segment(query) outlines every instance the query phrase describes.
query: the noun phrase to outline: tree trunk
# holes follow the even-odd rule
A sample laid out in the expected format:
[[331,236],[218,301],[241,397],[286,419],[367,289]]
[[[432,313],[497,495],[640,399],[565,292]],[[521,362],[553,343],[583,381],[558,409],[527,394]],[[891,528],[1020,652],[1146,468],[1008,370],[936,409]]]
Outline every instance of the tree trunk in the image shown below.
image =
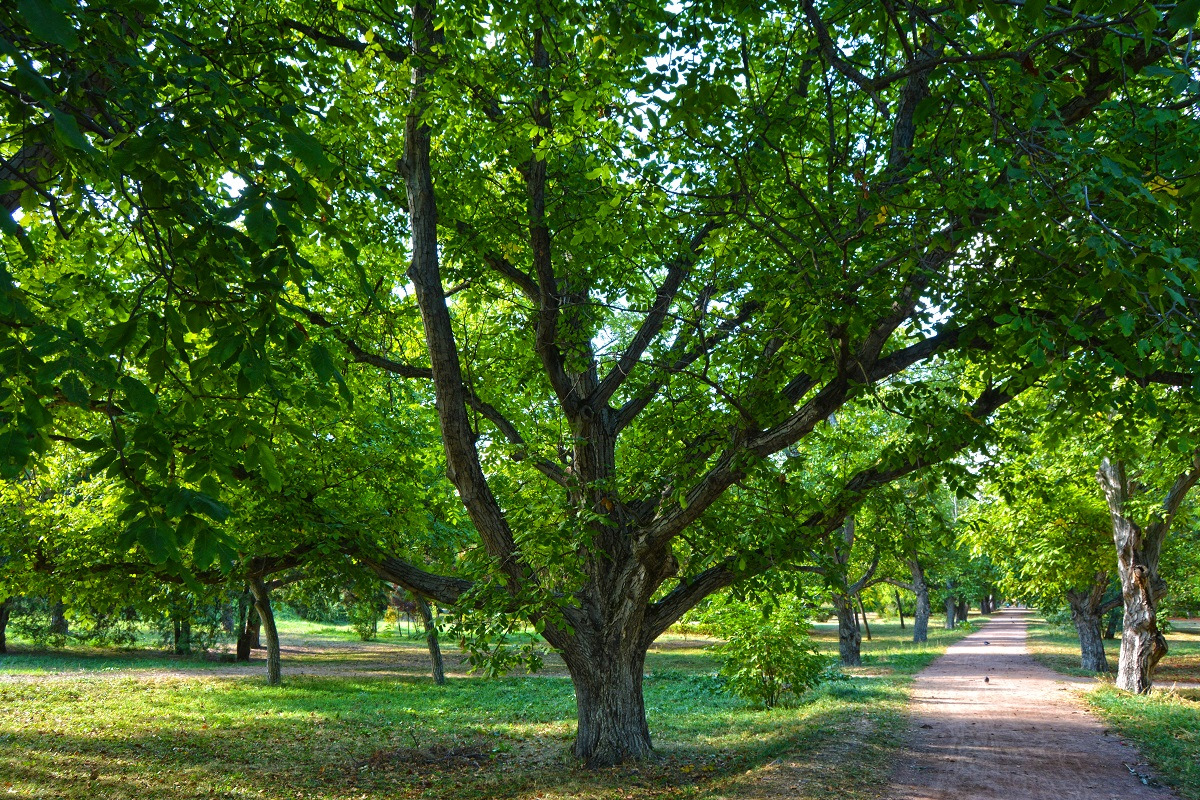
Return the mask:
[[947,595],[944,602],[945,612],[945,619],[944,628],[951,631],[955,628],[956,620],[955,618],[957,605],[956,600],[953,596]]
[[433,679],[437,685],[445,685],[444,665],[439,643],[437,629],[430,605],[423,596],[414,594],[415,600],[422,616],[426,633],[426,639],[431,661]]
[[266,634],[267,644],[267,662],[268,672],[267,681],[268,685],[277,686],[281,684],[281,665],[279,640],[269,596],[269,592],[262,579],[257,577],[250,580],[250,584],[255,600],[255,607]]
[[645,711],[642,686],[645,651],[635,646],[631,651],[621,642],[615,649],[619,650],[610,657],[588,658],[583,653],[563,652],[576,693],[578,728],[574,753],[589,767],[605,767],[629,761],[643,760],[653,753]]
[[1067,597],[1071,610],[1072,617],[1078,633],[1081,651],[1081,668],[1093,672],[1107,672],[1108,668],[1105,651],[1100,629],[1100,618],[1093,591],[1068,591]]
[[898,589],[895,590],[895,596],[898,612],[900,629],[905,630],[905,624],[902,603],[902,599]]
[[965,599],[960,599],[957,606],[956,613],[956,624],[960,621],[966,621],[969,616],[969,601]]
[[11,608],[11,598],[7,598],[0,603],[0,654],[7,653],[6,644],[6,627],[10,618]]
[[1115,640],[1117,626],[1123,615],[1123,607],[1119,606],[1107,613],[1107,620],[1104,633],[1104,639],[1109,640]]
[[238,609],[236,649],[235,660],[239,662],[248,662],[251,656],[252,644],[250,632],[250,623],[251,615],[255,613],[247,592],[243,592],[238,601]]
[[1167,642],[1157,626],[1157,603],[1167,594],[1167,586],[1157,572],[1162,544],[1183,499],[1200,477],[1200,450],[1193,455],[1191,470],[1179,475],[1165,497],[1161,508],[1150,516],[1151,522],[1143,528],[1130,515],[1127,505],[1129,500],[1147,489],[1128,477],[1123,462],[1103,458],[1097,477],[1105,494],[1113,524],[1113,534],[1124,605],[1124,622],[1116,684],[1119,688],[1136,693],[1146,693],[1152,686],[1152,671],[1167,651]]
[[931,610],[928,585],[925,579],[923,568],[917,559],[909,559],[909,565],[913,580],[913,587],[916,600],[915,601],[913,629],[913,643],[925,643],[928,638],[928,627]]
[[861,634],[855,619],[855,613],[853,599],[836,591],[833,595],[833,603],[838,621],[839,649],[840,660],[843,666],[861,666]]
[[862,623],[867,640],[871,641],[872,638],[870,629],[866,614],[865,607],[862,600],[861,594],[857,595],[859,609],[861,613]]
[[56,635],[65,636],[69,629],[68,622],[65,617],[65,608],[62,600],[57,600],[53,602],[51,610],[50,633]]

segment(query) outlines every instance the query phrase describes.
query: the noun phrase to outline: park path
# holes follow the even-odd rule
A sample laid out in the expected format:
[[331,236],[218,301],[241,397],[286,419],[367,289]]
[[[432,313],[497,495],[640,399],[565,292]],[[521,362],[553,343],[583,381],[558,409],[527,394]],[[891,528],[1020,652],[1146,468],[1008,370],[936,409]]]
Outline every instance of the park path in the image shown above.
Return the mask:
[[1010,609],[997,613],[976,632],[957,643],[918,676],[914,684],[911,711],[911,744],[894,773],[888,800],[1164,800],[1176,795],[1156,785],[1137,752],[1107,731],[1098,720],[1086,711],[1074,687],[1091,682],[1062,676],[1035,662],[1025,646],[1030,611]]

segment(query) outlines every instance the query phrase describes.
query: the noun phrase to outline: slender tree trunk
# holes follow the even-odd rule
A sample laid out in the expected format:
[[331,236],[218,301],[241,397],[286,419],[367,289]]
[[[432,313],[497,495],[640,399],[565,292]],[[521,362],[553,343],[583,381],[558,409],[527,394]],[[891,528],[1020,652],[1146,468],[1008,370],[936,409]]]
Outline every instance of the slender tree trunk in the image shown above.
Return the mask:
[[609,642],[608,657],[592,658],[585,655],[586,649],[563,652],[575,688],[578,726],[574,753],[590,767],[605,767],[633,760],[644,760],[653,752],[645,711],[642,686],[645,651],[638,646],[630,647],[623,643]]
[[279,640],[270,600],[268,589],[262,579],[257,577],[251,579],[250,584],[255,600],[255,606],[267,638],[267,662],[268,672],[267,681],[268,685],[277,686],[281,684],[281,665]]
[[1105,494],[1113,524],[1113,533],[1124,604],[1124,623],[1116,684],[1119,688],[1136,693],[1146,693],[1152,686],[1152,671],[1167,651],[1167,642],[1157,626],[1157,604],[1167,593],[1166,582],[1157,574],[1162,545],[1175,514],[1187,493],[1200,477],[1200,450],[1193,455],[1191,469],[1179,475],[1165,497],[1161,508],[1150,516],[1151,522],[1143,528],[1131,516],[1126,504],[1136,495],[1144,492],[1145,488],[1129,478],[1123,462],[1103,459],[1097,477]]
[[243,592],[238,601],[238,611],[236,649],[235,660],[239,662],[248,662],[251,656],[252,644],[250,632],[250,623],[251,617],[255,612],[248,592]]
[[853,599],[839,592],[835,592],[832,599],[838,621],[839,649],[841,664],[845,666],[861,666],[861,634],[855,619],[855,612]]
[[426,633],[426,639],[431,661],[432,674],[436,685],[445,685],[444,665],[439,643],[437,629],[430,605],[423,596],[414,594],[414,598],[422,616]]
[[861,594],[857,595],[858,605],[861,615],[864,630],[867,640],[871,641],[872,638],[870,629],[866,614],[865,607],[862,600]]
[[1105,651],[1100,629],[1100,620],[1093,591],[1068,591],[1067,597],[1080,642],[1081,654],[1081,668],[1093,672],[1107,672],[1108,668]]
[[944,602],[945,612],[945,620],[944,627],[948,630],[954,630],[956,623],[956,609],[957,607],[956,600],[952,595],[947,595]]
[[928,584],[925,579],[923,568],[917,559],[913,558],[909,560],[910,571],[912,575],[915,600],[913,631],[913,643],[922,643],[928,640],[928,626],[931,613],[931,607]]
[[900,629],[905,630],[905,624],[902,603],[902,599],[899,590],[894,589],[898,613]]
[[7,653],[6,642],[6,628],[10,617],[11,609],[11,598],[5,598],[0,604],[0,654]]
[[1118,606],[1107,613],[1107,620],[1103,637],[1107,640],[1115,640],[1118,623],[1122,618],[1123,614],[1123,606]]

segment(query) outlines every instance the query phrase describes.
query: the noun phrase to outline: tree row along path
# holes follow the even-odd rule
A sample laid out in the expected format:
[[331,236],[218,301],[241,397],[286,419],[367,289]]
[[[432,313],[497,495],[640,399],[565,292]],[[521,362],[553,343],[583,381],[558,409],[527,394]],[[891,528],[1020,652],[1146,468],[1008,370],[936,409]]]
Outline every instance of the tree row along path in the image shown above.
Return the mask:
[[977,631],[954,645],[916,678],[913,690],[910,748],[894,773],[888,800],[987,800],[991,798],[1034,800],[1127,800],[1176,798],[1176,794],[1158,785],[1137,752],[1103,727],[1084,707],[1075,687],[1089,682],[1062,676],[1037,663],[1027,652],[1026,635],[1031,612],[1013,609],[998,613]]

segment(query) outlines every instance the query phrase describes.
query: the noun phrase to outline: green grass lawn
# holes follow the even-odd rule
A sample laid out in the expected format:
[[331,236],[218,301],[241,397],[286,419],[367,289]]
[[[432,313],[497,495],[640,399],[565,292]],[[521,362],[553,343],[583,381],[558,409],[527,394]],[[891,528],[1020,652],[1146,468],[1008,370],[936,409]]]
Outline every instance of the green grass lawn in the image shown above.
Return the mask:
[[[0,660],[0,795],[35,798],[386,798],[447,797],[595,798],[723,796],[752,770],[788,752],[814,759],[851,739],[855,754],[844,772],[823,767],[817,780],[795,797],[867,797],[887,780],[887,760],[898,751],[910,677],[962,633],[932,629],[930,645],[913,646],[895,624],[873,623],[873,642],[864,642],[864,665],[847,679],[822,686],[792,708],[761,712],[721,692],[705,639],[669,636],[647,657],[646,705],[659,758],[649,764],[592,772],[581,769],[569,755],[574,728],[573,690],[553,660],[545,674],[491,679],[458,675],[439,688],[422,674],[421,642],[393,636],[363,646],[348,629],[287,621],[282,626],[286,685],[273,689],[263,685],[261,662],[245,666],[135,652],[17,652]],[[825,651],[836,651],[836,632],[821,624],[816,637]],[[314,674],[288,674],[297,664],[325,670]],[[388,661],[398,665],[385,673],[362,670]]]
[[[1149,695],[1139,696],[1116,690],[1109,675],[1101,678],[1101,684],[1085,696],[1088,704],[1105,722],[1133,744],[1154,766],[1159,774],[1185,797],[1200,800],[1200,690],[1193,688],[1175,688],[1175,682],[1200,682],[1200,621],[1173,621],[1167,636],[1169,651],[1154,674],[1155,688]],[[1087,675],[1079,669],[1079,643],[1074,630],[1047,625],[1043,622],[1030,627],[1030,649],[1036,659],[1057,671],[1075,675]],[[1106,653],[1111,667],[1115,669],[1120,641],[1106,641]]]

